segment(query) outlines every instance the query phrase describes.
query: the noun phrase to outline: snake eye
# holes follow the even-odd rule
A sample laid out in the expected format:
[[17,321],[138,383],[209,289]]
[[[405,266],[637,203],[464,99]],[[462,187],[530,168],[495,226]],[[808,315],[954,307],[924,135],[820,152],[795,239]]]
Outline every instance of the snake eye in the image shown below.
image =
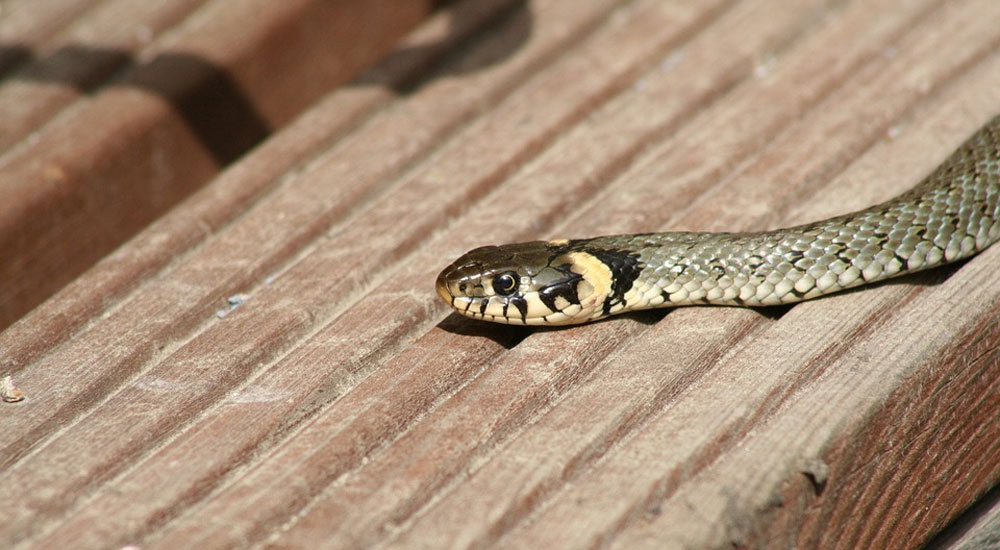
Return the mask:
[[514,293],[518,285],[518,275],[514,272],[504,272],[495,276],[492,281],[492,286],[497,295],[508,296]]

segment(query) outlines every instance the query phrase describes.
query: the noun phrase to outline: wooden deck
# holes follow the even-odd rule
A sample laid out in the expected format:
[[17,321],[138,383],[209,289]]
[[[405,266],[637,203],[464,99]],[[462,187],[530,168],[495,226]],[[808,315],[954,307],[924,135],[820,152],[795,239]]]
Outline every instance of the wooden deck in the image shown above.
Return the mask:
[[754,230],[810,221],[876,203],[911,187],[1000,108],[1000,3],[990,0],[706,0],[490,0],[373,2],[176,0],[4,0],[0,7],[0,284],[0,369],[26,398],[0,406],[0,539],[14,548],[665,548],[887,548],[974,549],[999,538],[1000,416],[1000,246],[956,266],[778,310],[699,307],[639,314],[566,329],[527,329],[479,324],[450,313],[432,289],[436,272],[468,248],[497,242],[654,230]]

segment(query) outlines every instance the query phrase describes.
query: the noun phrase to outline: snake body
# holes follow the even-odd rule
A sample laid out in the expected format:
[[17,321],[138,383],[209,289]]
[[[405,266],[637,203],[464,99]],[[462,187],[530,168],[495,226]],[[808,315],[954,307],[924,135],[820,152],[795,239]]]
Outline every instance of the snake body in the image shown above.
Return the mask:
[[1000,115],[986,124],[913,189],[890,200],[864,210],[805,225],[769,231],[746,233],[711,233],[677,232],[615,235],[584,239],[540,241],[477,248],[463,255],[442,272],[436,280],[437,292],[458,312],[468,317],[501,323],[533,325],[583,323],[630,310],[700,304],[762,306],[791,303],[930,268],[971,256],[1000,239]]

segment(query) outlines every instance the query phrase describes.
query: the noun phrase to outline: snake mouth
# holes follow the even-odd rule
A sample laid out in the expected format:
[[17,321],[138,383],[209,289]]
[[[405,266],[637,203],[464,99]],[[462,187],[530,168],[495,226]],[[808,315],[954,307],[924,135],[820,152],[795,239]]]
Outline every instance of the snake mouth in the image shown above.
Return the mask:
[[524,311],[517,307],[514,302],[493,296],[478,298],[451,294],[446,283],[436,285],[437,293],[459,314],[468,318],[511,325],[538,326],[576,324],[587,318],[572,315],[579,312],[581,306],[570,306],[568,312],[560,311],[551,311],[535,296],[521,299]]

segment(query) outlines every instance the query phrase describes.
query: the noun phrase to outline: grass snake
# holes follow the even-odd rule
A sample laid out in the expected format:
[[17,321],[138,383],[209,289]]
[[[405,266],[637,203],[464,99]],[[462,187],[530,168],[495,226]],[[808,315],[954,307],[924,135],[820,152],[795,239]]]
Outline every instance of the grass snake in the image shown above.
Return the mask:
[[841,290],[934,267],[976,254],[1000,238],[1000,116],[995,116],[913,189],[885,202],[860,211],[809,224],[763,232],[731,233],[678,232],[615,235],[583,239],[540,241],[477,248],[460,257],[439,275],[435,285],[441,297],[460,313],[471,318],[511,324],[552,325],[581,323],[632,310],[700,304],[763,306],[792,303],[834,293]]

